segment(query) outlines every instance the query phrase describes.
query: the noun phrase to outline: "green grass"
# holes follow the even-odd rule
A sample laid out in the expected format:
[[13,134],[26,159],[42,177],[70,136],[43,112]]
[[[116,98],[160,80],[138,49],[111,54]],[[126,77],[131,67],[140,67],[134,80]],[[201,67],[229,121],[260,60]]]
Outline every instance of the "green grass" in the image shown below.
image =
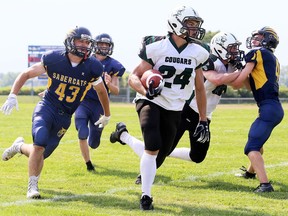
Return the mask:
[[[100,147],[96,150],[91,151],[92,160],[96,167],[96,174],[87,172],[79,149],[75,127],[72,125],[56,150],[45,162],[39,184],[42,200],[27,200],[26,196],[28,176],[27,171],[28,159],[24,156],[16,157],[7,162],[0,161],[0,215],[90,215],[144,215],[148,214],[159,215],[225,215],[230,216],[249,215],[287,215],[288,209],[288,180],[287,176],[288,156],[287,133],[287,115],[274,131],[265,146],[264,157],[268,175],[273,182],[275,192],[264,194],[256,194],[251,191],[259,184],[258,180],[247,180],[234,177],[235,173],[239,171],[239,167],[248,165],[248,158],[244,155],[243,150],[250,125],[257,115],[257,105],[220,105],[215,112],[211,125],[212,141],[206,160],[199,164],[193,163],[172,158],[167,158],[165,162],[157,172],[156,179],[152,189],[155,211],[146,213],[139,210],[139,200],[141,192],[141,186],[133,184],[139,172],[139,157],[127,146],[109,143],[110,132],[114,130],[116,122],[124,121],[130,133],[141,139],[141,134],[137,116],[133,104],[111,104],[112,117],[109,124],[104,130]],[[0,115],[0,154],[19,136],[24,136],[26,143],[31,143],[31,115],[36,102],[38,101],[38,97],[19,97],[19,111],[9,116]],[[189,146],[188,135],[186,132],[178,146]],[[1,105],[7,97],[0,97]],[[287,113],[287,104],[282,105]]]

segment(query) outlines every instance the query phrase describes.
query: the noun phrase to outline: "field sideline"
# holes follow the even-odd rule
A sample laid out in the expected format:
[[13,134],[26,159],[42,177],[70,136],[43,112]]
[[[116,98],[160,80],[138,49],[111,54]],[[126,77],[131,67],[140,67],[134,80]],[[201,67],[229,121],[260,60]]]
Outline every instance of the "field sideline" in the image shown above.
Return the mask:
[[[252,216],[257,215],[287,215],[288,209],[288,180],[287,176],[288,160],[287,130],[288,124],[288,114],[273,132],[265,147],[264,157],[268,174],[276,192],[264,194],[253,194],[253,189],[259,184],[257,180],[247,180],[238,178],[234,176],[242,165],[247,166],[248,160],[243,151],[250,125],[257,115],[257,105],[219,105],[214,113],[211,125],[212,141],[206,160],[199,164],[192,163],[168,157],[162,167],[158,170],[152,192],[155,210],[148,214],[159,215],[198,215],[202,216],[219,215],[235,216],[242,215]],[[43,200],[26,200],[27,184],[27,158],[23,156],[16,156],[8,162],[0,161],[0,216],[5,215],[110,215],[147,215],[147,213],[139,211],[139,200],[141,192],[141,186],[133,184],[139,172],[139,157],[127,146],[109,143],[109,134],[115,127],[115,123],[121,121],[125,122],[130,133],[141,139],[141,134],[137,116],[133,104],[123,104],[111,103],[112,119],[103,132],[100,148],[91,152],[92,161],[96,166],[96,173],[87,172],[79,149],[76,130],[73,123],[57,149],[45,162],[44,168],[40,179],[39,186]],[[0,155],[19,136],[24,136],[26,143],[31,143],[31,115],[38,97],[19,97],[19,111],[9,116],[0,115]],[[187,132],[179,143],[179,147],[189,146]],[[0,104],[4,102],[6,97],[0,96]],[[288,104],[283,104],[286,113],[288,113]]]

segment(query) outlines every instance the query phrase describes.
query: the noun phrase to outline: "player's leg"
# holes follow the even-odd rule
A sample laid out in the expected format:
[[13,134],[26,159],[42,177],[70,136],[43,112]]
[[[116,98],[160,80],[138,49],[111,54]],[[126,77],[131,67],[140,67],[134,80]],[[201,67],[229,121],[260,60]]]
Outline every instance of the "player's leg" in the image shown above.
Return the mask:
[[[174,150],[170,153],[170,157],[178,158],[183,160],[192,161],[198,163],[202,162],[205,158],[208,150],[209,148],[210,140],[204,143],[198,143],[197,140],[193,136],[194,133],[199,121],[199,114],[194,110],[187,104],[185,104],[181,114],[181,122],[179,127],[177,131],[176,137],[173,144]],[[183,134],[187,129],[189,131],[190,147],[191,148],[183,147],[179,148],[175,148],[177,145]],[[210,122],[208,119],[208,124],[210,124]]]
[[263,146],[270,136],[274,128],[282,121],[284,114],[283,109],[280,103],[272,100],[268,100],[261,103],[259,107],[259,116],[253,123],[249,131],[248,137],[248,141],[245,147],[244,152],[248,157],[250,161],[252,166],[255,171],[260,182],[260,184],[255,190],[255,192],[269,192],[274,190],[268,179],[266,172],[263,158],[260,150]]
[[89,130],[88,123],[90,115],[90,111],[87,106],[84,103],[80,105],[75,112],[75,126],[78,133],[78,140],[81,153],[86,165],[88,171],[92,171],[95,170],[95,169],[91,161],[90,160],[90,154],[87,139],[89,134]]
[[28,172],[29,177],[27,194],[27,198],[35,199],[36,198],[40,198],[40,195],[38,187],[38,182],[44,163],[44,158],[43,154],[46,147],[47,143],[50,133],[50,128],[52,128],[53,123],[54,119],[58,117],[56,112],[58,111],[52,109],[40,102],[36,107],[33,114],[32,123],[32,130],[33,144],[29,151]]
[[[193,111],[189,105],[189,104],[186,103],[183,108],[182,112],[181,113],[181,119],[179,127],[178,126],[177,131],[172,148],[169,154],[169,157],[179,158],[179,159],[191,161],[190,154],[189,156],[190,150],[188,147],[176,148],[185,131],[188,130],[193,130],[194,132],[195,129],[197,124],[195,123],[195,118],[193,118]],[[198,119],[197,122],[198,124],[199,119],[199,115],[196,113],[198,115]],[[193,126],[195,126],[195,128],[193,129]],[[190,140],[190,144],[191,146],[191,142]]]
[[159,168],[170,153],[174,143],[175,139],[181,120],[180,115],[181,117],[181,112],[177,112],[173,111],[173,112],[165,110],[161,110],[161,127],[160,132],[161,130],[162,145],[157,156],[156,162],[157,164],[157,168]]
[[122,144],[122,145],[126,145],[126,144],[141,158],[142,155],[144,151],[144,143],[142,140],[138,139],[130,134],[129,133],[125,123],[121,122],[120,122],[116,124],[116,126],[115,131],[112,132],[110,136],[110,142],[113,143],[118,142]]
[[156,158],[161,145],[162,145],[161,141],[160,124],[160,107],[148,101],[144,100],[140,100],[136,102],[136,108],[138,115],[140,123],[142,133],[144,140],[145,146],[145,150],[141,158],[140,163],[140,171],[142,179],[142,193],[140,201],[140,208],[144,210],[149,210],[153,209],[151,191],[152,186],[155,178],[156,172]]

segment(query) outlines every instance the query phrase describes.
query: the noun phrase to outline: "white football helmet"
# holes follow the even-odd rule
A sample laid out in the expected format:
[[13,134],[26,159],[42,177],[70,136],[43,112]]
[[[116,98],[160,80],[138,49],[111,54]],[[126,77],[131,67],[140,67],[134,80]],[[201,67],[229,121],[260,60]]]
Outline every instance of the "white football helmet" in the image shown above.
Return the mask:
[[[187,42],[198,42],[204,38],[205,34],[205,29],[200,27],[204,21],[203,20],[195,10],[191,7],[181,6],[183,7],[178,8],[172,12],[171,16],[168,19],[168,32],[170,33],[174,33],[179,36],[184,36]],[[197,21],[198,25],[199,26],[193,27],[191,27],[187,26],[186,21],[189,20]]]
[[211,53],[216,56],[222,60],[226,60],[230,63],[230,60],[235,60],[243,55],[244,52],[239,50],[239,47],[242,43],[239,41],[237,39],[234,35],[228,32],[220,32],[213,36],[211,40],[210,45]]

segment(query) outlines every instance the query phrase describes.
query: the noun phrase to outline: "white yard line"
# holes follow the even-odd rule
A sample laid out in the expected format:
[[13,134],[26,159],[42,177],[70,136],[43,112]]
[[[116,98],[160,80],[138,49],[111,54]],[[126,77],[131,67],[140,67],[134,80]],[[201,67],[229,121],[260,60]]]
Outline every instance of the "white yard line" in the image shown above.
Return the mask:
[[[53,202],[57,201],[66,200],[76,199],[83,198],[91,196],[98,196],[109,195],[114,194],[120,191],[124,191],[133,190],[137,188],[138,190],[138,187],[134,186],[136,187],[120,188],[114,188],[107,191],[103,193],[89,194],[83,194],[67,196],[56,196],[52,198],[48,199],[41,199],[29,200],[31,199],[21,200],[17,201],[0,203],[0,207],[17,206],[40,202],[44,203],[47,202]],[[237,171],[233,170],[229,172],[217,172],[202,176],[190,176],[182,180],[178,180],[173,182],[181,182],[194,181],[200,178],[205,178],[218,177],[224,175],[237,173]],[[288,162],[282,162],[282,163],[271,165],[267,165],[266,168],[268,168],[283,167],[288,166]]]

